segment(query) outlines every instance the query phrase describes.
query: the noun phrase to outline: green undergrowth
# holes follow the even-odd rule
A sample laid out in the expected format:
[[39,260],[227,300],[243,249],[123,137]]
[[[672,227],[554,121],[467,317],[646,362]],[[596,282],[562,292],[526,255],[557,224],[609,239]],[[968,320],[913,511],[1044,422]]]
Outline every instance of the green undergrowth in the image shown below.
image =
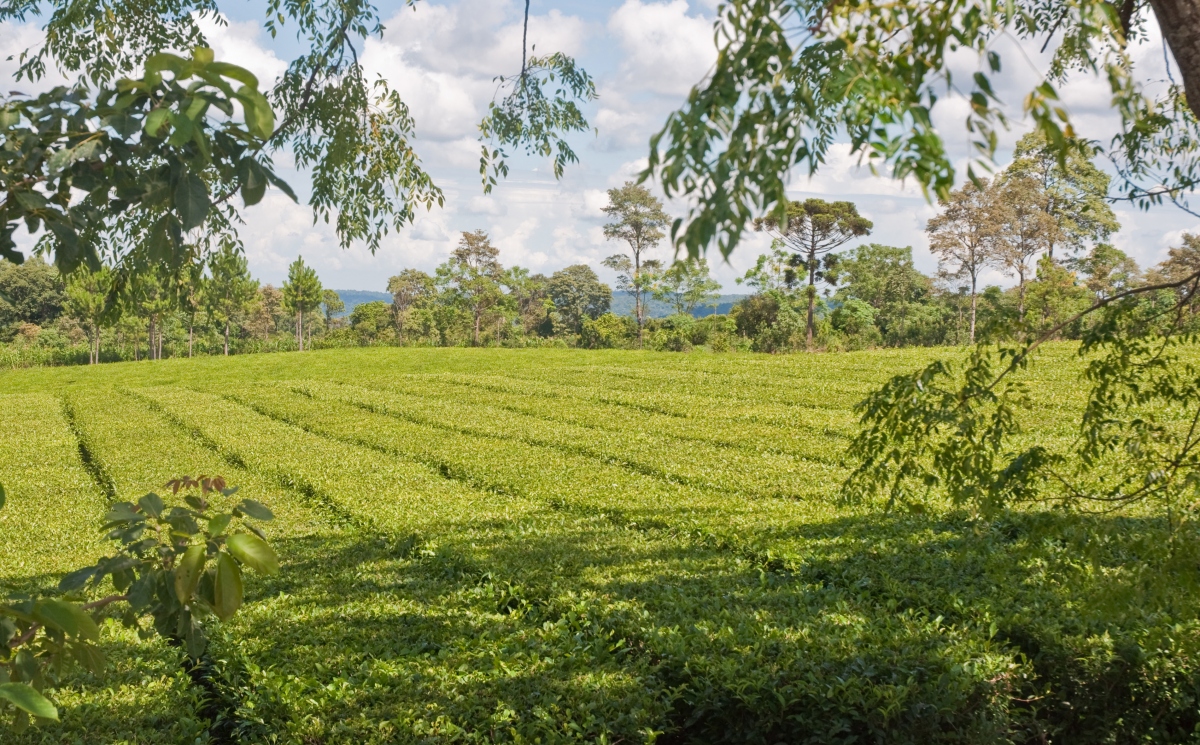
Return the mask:
[[[77,674],[58,692],[63,723],[25,735],[16,742],[218,742],[279,743],[508,742],[811,743],[940,742],[1186,742],[1200,733],[1199,552],[1188,528],[1170,535],[1155,514],[1081,516],[1041,510],[1014,511],[987,522],[949,509],[911,516],[836,505],[841,451],[854,428],[851,408],[873,385],[928,358],[917,351],[779,358],[417,349],[342,351],[9,374],[0,461],[12,508],[1,514],[23,537],[2,555],[4,583],[34,592],[100,551],[94,527],[107,499],[137,496],[178,475],[220,474],[277,513],[269,531],[284,564],[278,576],[247,578],[247,606],[215,637],[203,687],[182,672],[176,652],[105,627],[113,668],[103,681]],[[1030,437],[1059,442],[1072,436],[1064,416],[1080,368],[1060,346],[1031,380]],[[79,553],[41,551],[47,538]]]

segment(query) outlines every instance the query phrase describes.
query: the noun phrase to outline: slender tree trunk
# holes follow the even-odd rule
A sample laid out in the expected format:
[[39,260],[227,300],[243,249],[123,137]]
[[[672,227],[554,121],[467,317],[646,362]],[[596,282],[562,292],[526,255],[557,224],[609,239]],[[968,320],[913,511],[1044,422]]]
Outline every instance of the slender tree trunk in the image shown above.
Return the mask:
[[150,316],[148,323],[147,335],[148,343],[148,360],[152,361],[155,359],[154,354],[154,316]]
[[224,345],[223,350],[224,356],[229,356],[229,343],[230,323],[228,319],[225,323],[224,330]]
[[189,321],[188,357],[193,358],[194,329],[194,318]]
[[633,252],[635,266],[633,280],[635,299],[635,315],[637,323],[638,347],[640,350],[643,346],[644,309],[643,304],[642,290],[640,280],[640,248],[635,244]]
[[815,251],[809,254],[809,284],[807,290],[808,300],[806,334],[806,350],[811,351],[813,347],[814,338],[815,316],[815,274],[816,264]]
[[303,334],[302,311],[297,311],[297,332],[296,334],[298,346],[298,351],[303,351]]
[[970,316],[970,330],[969,334],[970,344],[974,345],[975,341],[976,323],[976,317],[977,295],[976,286],[977,280],[975,272],[971,273],[971,293]]

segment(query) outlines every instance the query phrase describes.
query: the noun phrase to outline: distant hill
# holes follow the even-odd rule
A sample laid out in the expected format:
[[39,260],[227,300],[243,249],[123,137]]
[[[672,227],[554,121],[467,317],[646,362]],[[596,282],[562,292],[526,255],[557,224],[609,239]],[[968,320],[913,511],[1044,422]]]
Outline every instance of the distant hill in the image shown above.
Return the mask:
[[349,315],[357,305],[374,301],[383,301],[390,304],[393,299],[391,294],[384,292],[353,290],[335,290],[341,299],[345,306],[345,310],[341,313],[337,314],[338,317]]
[[[733,305],[748,296],[744,294],[731,294],[719,296],[715,307],[698,307],[692,315],[698,318],[714,314],[725,314],[729,313]],[[618,315],[634,315],[634,301],[633,296],[626,293],[615,293],[612,301],[611,312]],[[659,318],[671,315],[674,310],[667,304],[651,299],[647,310],[648,317]]]

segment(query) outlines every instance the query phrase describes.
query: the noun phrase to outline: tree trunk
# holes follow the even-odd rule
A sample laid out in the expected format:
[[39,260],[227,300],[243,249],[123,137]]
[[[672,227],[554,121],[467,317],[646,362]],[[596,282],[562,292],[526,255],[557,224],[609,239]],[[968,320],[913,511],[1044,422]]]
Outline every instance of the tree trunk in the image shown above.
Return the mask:
[[633,280],[635,299],[635,315],[637,323],[638,347],[640,350],[643,346],[643,338],[644,310],[642,300],[642,292],[640,282],[640,248],[637,246],[632,246],[635,266]]
[[[1157,19],[1159,27],[1167,42],[1183,79],[1187,102],[1194,115],[1200,120],[1200,0],[1149,0]],[[1124,0],[1127,6],[1132,7],[1133,0]]]
[[148,323],[148,360],[154,360],[154,317],[150,316]]
[[304,351],[303,342],[303,326],[302,311],[298,310],[297,317],[297,333],[298,351]]
[[481,314],[477,306],[474,313],[473,345],[477,347],[479,346]]
[[976,276],[972,272],[970,318],[970,327],[969,336],[970,344],[974,345],[975,341],[976,323],[976,306],[977,302],[976,281]]
[[224,345],[223,350],[224,356],[229,356],[229,343],[230,323],[227,318],[224,328]]
[[194,327],[194,319],[189,321],[188,357],[193,358]]
[[808,264],[809,264],[809,284],[807,289],[808,301],[806,332],[806,350],[811,351],[813,347],[815,319],[815,276],[816,262],[815,253],[810,253]]

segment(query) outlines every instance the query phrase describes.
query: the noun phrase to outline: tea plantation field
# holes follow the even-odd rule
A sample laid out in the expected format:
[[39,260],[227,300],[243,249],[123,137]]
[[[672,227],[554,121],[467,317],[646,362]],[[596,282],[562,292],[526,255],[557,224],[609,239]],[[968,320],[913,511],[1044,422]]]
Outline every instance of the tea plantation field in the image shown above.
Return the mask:
[[[844,448],[856,429],[852,406],[894,373],[914,369],[936,353],[912,351],[773,357],[536,350],[363,349],[18,371],[0,373],[0,475],[10,499],[0,518],[0,586],[36,593],[105,550],[97,529],[108,502],[136,498],[178,475],[219,474],[276,512],[267,529],[284,565],[277,577],[249,576],[247,604],[213,641],[214,679],[207,693],[182,672],[181,651],[105,624],[109,669],[103,679],[75,672],[55,694],[62,723],[16,736],[0,733],[4,743],[344,743],[539,742],[672,743],[1193,742],[1200,738],[1200,558],[1183,548],[1164,561],[1138,561],[1163,539],[1153,515],[1080,517],[1049,510],[1021,510],[987,522],[953,511],[911,516],[837,504]],[[1071,347],[1056,347],[1032,373],[1028,437],[1067,444],[1081,393]]]

